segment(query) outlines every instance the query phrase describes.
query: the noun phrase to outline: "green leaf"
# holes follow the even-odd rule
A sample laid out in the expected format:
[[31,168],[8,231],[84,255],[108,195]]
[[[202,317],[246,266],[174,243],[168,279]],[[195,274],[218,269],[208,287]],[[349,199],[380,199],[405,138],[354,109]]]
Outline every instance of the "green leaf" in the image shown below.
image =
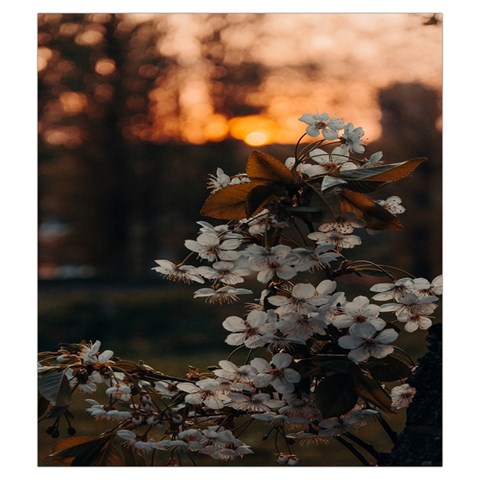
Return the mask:
[[66,378],[64,370],[56,370],[54,371],[49,371],[41,375],[38,382],[38,388],[39,392],[43,397],[56,406],[60,407],[68,406],[71,401],[71,390],[68,379]]
[[377,381],[369,377],[358,368],[352,368],[351,373],[351,381],[352,387],[356,394],[368,402],[376,406],[385,412],[392,413],[391,406],[392,401],[390,397]]
[[325,418],[334,417],[339,416],[348,412],[354,407],[358,399],[358,395],[352,387],[351,376],[347,373],[334,373],[323,380],[315,389],[315,397],[317,406],[321,411]]
[[412,372],[412,368],[401,360],[391,355],[390,355],[383,359],[375,360],[370,359],[365,365],[369,372],[375,380],[382,382],[398,381],[406,378],[410,376]]
[[340,172],[338,176],[326,175],[323,179],[321,190],[325,191],[337,186],[343,186],[353,191],[364,193],[376,191],[384,185],[391,182],[399,180],[411,174],[426,158],[421,157],[408,160],[407,161],[367,168],[361,168]]

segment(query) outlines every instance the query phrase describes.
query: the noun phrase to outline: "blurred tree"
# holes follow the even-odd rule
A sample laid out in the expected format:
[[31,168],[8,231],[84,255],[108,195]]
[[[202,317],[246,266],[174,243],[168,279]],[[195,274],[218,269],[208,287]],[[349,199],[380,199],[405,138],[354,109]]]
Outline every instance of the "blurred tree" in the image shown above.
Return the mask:
[[54,257],[56,264],[93,265],[99,275],[126,276],[136,270],[129,260],[135,265],[135,245],[142,245],[143,225],[150,221],[148,191],[141,188],[143,177],[148,174],[142,152],[142,135],[149,135],[149,103],[148,94],[175,62],[162,56],[154,46],[162,35],[152,22],[133,23],[121,15],[40,15],[39,20],[39,135],[39,218],[40,224],[53,219],[68,221],[69,231],[63,238],[63,244],[53,243],[54,253],[48,251],[47,244],[41,242],[40,266]]
[[[437,92],[423,85],[417,84],[395,84],[380,91],[378,97],[381,113],[382,134],[380,140],[369,145],[370,152],[383,150],[385,162],[398,162],[409,158],[422,157],[428,158],[414,174],[406,180],[404,191],[398,190],[402,183],[395,185],[396,191],[401,197],[407,209],[402,221],[405,229],[403,233],[391,233],[391,242],[387,250],[377,253],[389,260],[394,254],[398,264],[414,275],[432,278],[440,273],[442,268],[442,135],[438,125],[441,119],[440,97]],[[382,198],[386,198],[392,190],[387,187],[379,192]]]

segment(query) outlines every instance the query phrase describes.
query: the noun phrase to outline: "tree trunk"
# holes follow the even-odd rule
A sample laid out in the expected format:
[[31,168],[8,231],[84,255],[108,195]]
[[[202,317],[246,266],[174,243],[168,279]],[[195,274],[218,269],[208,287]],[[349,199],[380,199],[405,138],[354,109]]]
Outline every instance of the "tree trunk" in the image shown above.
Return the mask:
[[429,346],[428,352],[420,359],[418,367],[407,383],[416,388],[416,394],[413,401],[408,410],[406,426],[404,430],[399,436],[397,443],[390,455],[385,455],[378,464],[382,466],[442,466],[442,330],[441,325],[437,324],[430,329],[428,338]]

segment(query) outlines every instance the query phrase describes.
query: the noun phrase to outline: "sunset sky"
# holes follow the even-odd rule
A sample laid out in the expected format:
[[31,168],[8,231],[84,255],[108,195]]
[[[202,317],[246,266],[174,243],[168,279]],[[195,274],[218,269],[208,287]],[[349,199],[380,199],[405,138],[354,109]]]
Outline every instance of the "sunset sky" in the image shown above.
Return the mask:
[[[183,124],[191,127],[182,132],[184,139],[193,143],[220,139],[228,134],[254,145],[273,142],[291,143],[297,140],[302,127],[297,121],[299,112],[328,112],[354,122],[361,122],[371,141],[380,135],[380,112],[376,103],[376,90],[396,82],[418,82],[440,89],[442,80],[442,26],[423,26],[428,16],[404,14],[269,14],[249,29],[241,22],[243,15],[231,14],[226,17],[230,25],[221,38],[228,45],[224,61],[226,65],[252,61],[260,62],[273,70],[260,87],[249,94],[249,101],[265,108],[260,116],[228,119],[214,113],[205,77],[207,73],[202,62],[201,45],[197,37],[211,27],[200,14],[169,14],[167,18],[168,36],[157,45],[163,54],[177,57],[185,69],[181,98]],[[296,68],[309,63],[318,65],[323,71],[322,78],[305,78]],[[135,20],[142,21],[146,15],[139,15]]]
[[[213,14],[177,14],[119,14],[119,31],[133,29],[132,25],[151,20],[156,26],[159,40],[152,45],[163,58],[170,58],[176,62],[177,68],[169,70],[148,94],[150,104],[148,121],[136,125],[129,134],[142,140],[157,142],[179,141],[196,144],[228,138],[236,138],[254,146],[272,143],[295,143],[304,128],[297,118],[304,113],[328,113],[365,128],[367,142],[377,139],[381,132],[379,123],[380,115],[376,97],[378,90],[397,82],[417,82],[439,90],[442,84],[442,25],[424,25],[432,15],[408,14]],[[256,114],[230,117],[215,110],[212,64],[209,54],[221,58],[221,69],[239,71],[249,64],[262,65],[262,79],[254,85],[239,84],[246,103],[257,110]],[[87,15],[85,24],[75,24],[54,15],[48,17],[51,22],[61,22],[60,34],[78,44],[95,48],[100,47],[105,38],[102,24],[109,15]],[[64,92],[60,98],[60,106],[64,113],[74,115],[87,107],[86,96],[77,92]],[[64,127],[44,133],[47,142],[54,145],[82,142],[73,128],[66,131]],[[96,73],[107,78],[116,72],[115,61],[107,57],[98,59],[94,67]],[[56,54],[50,48],[40,45],[38,66],[41,73]],[[158,66],[144,65],[137,71],[140,76],[155,76]],[[205,40],[216,31],[219,36],[218,44],[205,45]],[[102,96],[99,90],[94,96]]]
[[[241,15],[229,15],[232,25],[223,37],[229,48],[224,62],[233,64],[253,60],[271,67],[289,67],[288,76],[271,74],[257,91],[251,92],[252,102],[268,106],[260,117],[238,119],[222,125],[222,117],[214,116],[209,99],[208,90],[203,82],[200,60],[200,46],[194,35],[201,29],[209,28],[209,24],[202,21],[202,15],[168,15],[168,23],[172,31],[168,41],[158,45],[164,54],[177,56],[189,71],[188,81],[184,84],[182,102],[187,122],[198,125],[212,121],[218,126],[211,132],[222,136],[222,126],[233,136],[245,139],[254,138],[253,131],[261,144],[263,134],[266,142],[292,143],[296,141],[301,127],[297,124],[298,112],[328,112],[362,124],[371,140],[380,135],[379,113],[376,103],[376,90],[396,82],[419,82],[437,88],[441,88],[442,70],[442,27],[421,25],[427,17],[404,14],[268,14],[256,29],[248,29],[241,25],[237,28],[233,25]],[[296,67],[308,63],[318,64],[326,74],[320,79],[310,78],[308,82],[294,71]],[[201,141],[203,135],[198,130],[184,135],[192,142]],[[203,136],[209,138],[207,125]]]

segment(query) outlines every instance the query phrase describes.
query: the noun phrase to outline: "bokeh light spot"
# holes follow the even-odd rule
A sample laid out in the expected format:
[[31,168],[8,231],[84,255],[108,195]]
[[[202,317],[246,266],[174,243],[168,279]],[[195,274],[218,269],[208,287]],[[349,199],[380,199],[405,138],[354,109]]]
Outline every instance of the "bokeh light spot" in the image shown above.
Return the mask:
[[259,146],[264,145],[269,142],[269,138],[267,134],[263,132],[257,131],[247,134],[244,140],[248,145],[253,146]]
[[112,59],[108,58],[102,58],[96,62],[95,66],[95,70],[99,75],[106,76],[110,75],[114,73],[116,69],[116,65],[115,63]]

